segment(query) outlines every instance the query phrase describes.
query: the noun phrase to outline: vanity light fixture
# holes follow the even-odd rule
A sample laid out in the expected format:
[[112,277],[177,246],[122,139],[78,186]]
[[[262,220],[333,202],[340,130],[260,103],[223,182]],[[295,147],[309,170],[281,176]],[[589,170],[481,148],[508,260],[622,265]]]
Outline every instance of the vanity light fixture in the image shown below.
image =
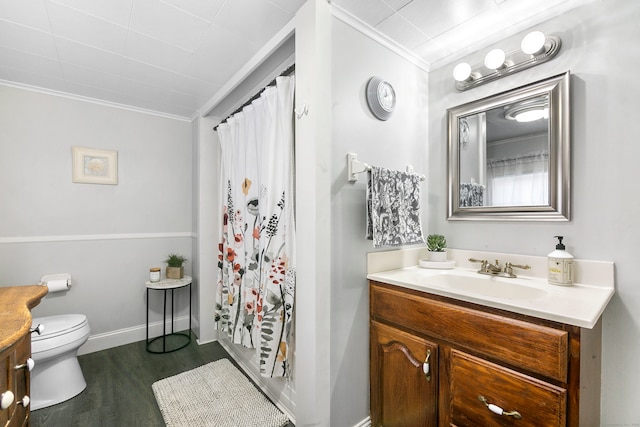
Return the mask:
[[501,49],[493,49],[486,54],[483,65],[475,69],[465,62],[457,64],[453,71],[453,75],[457,89],[463,91],[543,63],[552,59],[558,54],[561,46],[561,39],[557,36],[548,36],[539,31],[534,31],[527,34],[522,40],[520,49],[506,53]]

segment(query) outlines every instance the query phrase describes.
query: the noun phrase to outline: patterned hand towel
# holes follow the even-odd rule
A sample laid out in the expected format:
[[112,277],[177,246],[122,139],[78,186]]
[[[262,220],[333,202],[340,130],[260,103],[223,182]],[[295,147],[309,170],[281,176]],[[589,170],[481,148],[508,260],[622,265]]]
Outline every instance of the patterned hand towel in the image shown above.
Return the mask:
[[485,187],[483,185],[475,183],[460,183],[460,207],[467,207],[484,206],[484,191]]
[[372,166],[368,174],[368,180],[366,196],[367,200],[367,227],[366,238],[373,240],[373,247],[409,245],[424,243],[420,219],[420,179],[418,175]]

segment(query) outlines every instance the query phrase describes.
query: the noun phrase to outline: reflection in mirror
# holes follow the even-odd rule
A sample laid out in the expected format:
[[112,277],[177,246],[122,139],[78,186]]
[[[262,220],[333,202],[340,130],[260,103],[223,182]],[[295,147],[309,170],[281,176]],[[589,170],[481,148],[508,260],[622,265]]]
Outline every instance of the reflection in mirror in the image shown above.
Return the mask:
[[448,219],[569,220],[569,115],[568,100],[569,72],[549,79],[447,110],[449,114],[449,202]]

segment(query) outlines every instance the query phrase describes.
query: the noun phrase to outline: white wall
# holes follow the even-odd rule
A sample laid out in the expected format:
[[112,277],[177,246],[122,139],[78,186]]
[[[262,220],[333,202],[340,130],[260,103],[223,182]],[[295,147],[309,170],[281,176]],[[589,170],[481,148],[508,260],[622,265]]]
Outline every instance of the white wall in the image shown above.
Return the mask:
[[[190,121],[166,117],[18,88],[0,86],[0,184],[0,286],[35,284],[45,274],[66,272],[71,274],[74,286],[68,292],[48,295],[33,311],[35,316],[77,312],[86,314],[92,330],[90,341],[120,332],[135,340],[144,338],[146,300],[144,283],[149,277],[149,267],[164,266],[163,261],[169,252],[178,252],[192,259],[192,134]],[[72,182],[71,146],[118,150],[118,185],[77,184]],[[162,311],[159,292],[151,301],[151,321],[160,320]],[[187,295],[177,295],[178,317],[188,313]],[[191,263],[186,263],[186,273],[191,274]]]
[[[320,54],[313,49],[330,49],[330,122],[317,111],[324,106],[321,94],[311,94],[315,90],[321,91],[326,83],[326,60],[309,75],[300,71],[298,79],[297,108],[308,102],[310,116],[299,119],[296,139],[298,187],[297,211],[299,240],[298,247],[298,295],[297,322],[309,322],[303,326],[298,323],[296,342],[296,388],[299,406],[297,425],[313,425],[352,426],[366,420],[369,414],[369,331],[368,288],[366,278],[366,254],[373,250],[372,242],[364,239],[366,175],[361,175],[357,184],[347,182],[346,152],[356,152],[360,160],[374,165],[403,170],[411,163],[417,172],[426,173],[427,157],[427,73],[336,17],[330,20],[330,36],[317,29],[316,35],[330,40],[330,46],[305,46],[315,58]],[[393,84],[398,99],[396,111],[387,122],[378,121],[369,111],[364,94],[367,81],[376,74]],[[316,418],[307,416],[303,403],[314,396],[318,404]],[[316,360],[309,370],[299,369],[302,355]],[[296,38],[305,39],[307,27],[297,26]],[[300,386],[309,382],[315,385],[315,391]],[[296,53],[297,67],[303,66],[304,60]],[[305,82],[318,85],[319,89],[304,86]],[[315,342],[308,343],[309,334],[315,338]],[[330,135],[324,134],[329,125]],[[328,403],[323,399],[330,393]],[[313,136],[304,131],[317,132]],[[314,292],[315,298],[307,297]]]
[[[559,56],[550,62],[492,83],[464,92],[455,91],[451,75],[454,63],[430,72],[429,134],[429,182],[443,182],[446,178],[446,109],[460,104],[569,70],[573,73],[571,81],[572,149],[572,221],[564,223],[446,222],[446,186],[431,184],[427,213],[429,229],[445,234],[451,247],[457,248],[544,256],[554,248],[554,235],[564,235],[568,250],[578,258],[615,261],[616,267],[616,295],[603,315],[602,404],[601,426],[632,426],[640,423],[637,407],[640,390],[637,361],[640,350],[640,292],[635,248],[640,240],[640,228],[637,223],[640,212],[640,203],[637,193],[639,146],[635,137],[634,126],[640,111],[638,100],[640,82],[628,71],[640,68],[637,43],[640,38],[640,2],[618,0],[596,2],[564,14],[536,27],[546,32],[560,34],[563,44]],[[508,49],[517,46],[523,34],[519,34],[500,44]],[[482,55],[492,47],[488,47],[477,55],[467,58],[473,63],[481,62]]]
[[216,133],[211,130],[219,120],[213,117],[199,117],[194,123],[194,139],[197,146],[194,170],[198,170],[194,182],[194,198],[197,202],[194,207],[194,228],[196,235],[194,242],[194,270],[195,282],[198,296],[197,303],[197,312],[198,326],[195,331],[201,344],[215,340],[218,336],[214,320],[217,285],[217,264],[219,233],[220,212],[219,185],[220,170],[219,165],[220,150]]
[[303,107],[308,107],[308,113],[295,121],[296,203],[296,264],[295,353],[293,378],[295,382],[296,397],[296,426],[329,426],[331,415],[330,359],[332,351],[330,336],[331,292],[330,282],[332,241],[330,237],[330,157],[328,148],[331,143],[331,23],[328,4],[323,0],[311,0],[306,2],[296,14],[296,84],[295,103],[296,111],[303,111]]

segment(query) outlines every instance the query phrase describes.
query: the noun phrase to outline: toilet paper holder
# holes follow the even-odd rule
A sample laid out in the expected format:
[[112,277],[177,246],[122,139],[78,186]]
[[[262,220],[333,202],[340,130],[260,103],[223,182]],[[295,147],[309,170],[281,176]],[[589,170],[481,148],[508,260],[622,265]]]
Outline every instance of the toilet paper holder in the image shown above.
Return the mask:
[[40,280],[40,284],[48,286],[50,292],[57,292],[70,289],[71,285],[71,275],[68,273],[61,273],[57,274],[51,274],[42,276]]

